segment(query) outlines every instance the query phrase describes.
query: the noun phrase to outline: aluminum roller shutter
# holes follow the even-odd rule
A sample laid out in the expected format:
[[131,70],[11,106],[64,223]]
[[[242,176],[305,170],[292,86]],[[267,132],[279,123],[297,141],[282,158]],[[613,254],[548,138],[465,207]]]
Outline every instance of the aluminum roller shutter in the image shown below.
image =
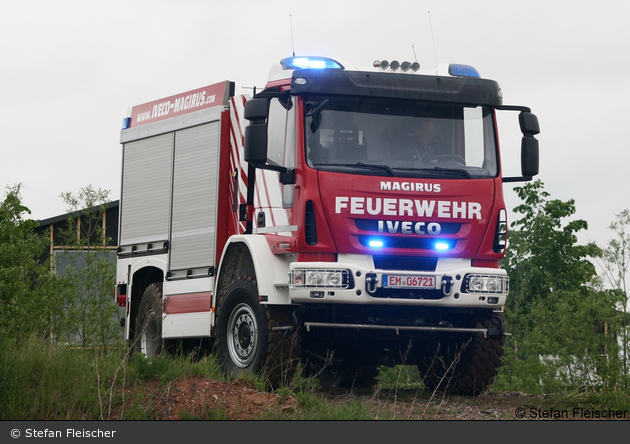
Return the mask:
[[123,179],[120,209],[121,219],[120,245],[126,245],[167,240],[169,232],[172,158],[173,132],[161,135],[126,143],[123,149]]
[[215,256],[217,209],[217,198],[219,166],[220,126],[219,120],[203,125],[177,131],[175,137],[174,171],[173,182],[173,206],[170,245],[170,270],[179,270],[213,266]]

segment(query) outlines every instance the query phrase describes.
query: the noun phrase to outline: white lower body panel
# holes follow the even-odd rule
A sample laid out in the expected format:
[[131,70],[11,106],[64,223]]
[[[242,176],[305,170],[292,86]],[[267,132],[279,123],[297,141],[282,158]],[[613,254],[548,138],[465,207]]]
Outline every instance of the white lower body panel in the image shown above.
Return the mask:
[[211,312],[202,312],[200,313],[168,314],[163,317],[163,327],[162,336],[166,339],[170,339],[196,337],[206,337],[210,336],[211,316]]

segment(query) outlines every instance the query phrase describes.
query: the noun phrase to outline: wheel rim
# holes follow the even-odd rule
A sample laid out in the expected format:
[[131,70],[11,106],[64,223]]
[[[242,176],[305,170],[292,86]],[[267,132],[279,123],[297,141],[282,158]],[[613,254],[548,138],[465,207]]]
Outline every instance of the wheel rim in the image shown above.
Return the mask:
[[248,367],[254,359],[258,342],[258,328],[255,315],[250,306],[246,304],[239,304],[231,313],[228,323],[228,350],[231,358],[235,365],[241,368]]
[[156,322],[154,322],[155,317],[155,313],[151,309],[147,314],[142,332],[140,340],[141,344],[141,351],[144,355],[148,357],[152,357],[156,355],[157,343],[157,327]]

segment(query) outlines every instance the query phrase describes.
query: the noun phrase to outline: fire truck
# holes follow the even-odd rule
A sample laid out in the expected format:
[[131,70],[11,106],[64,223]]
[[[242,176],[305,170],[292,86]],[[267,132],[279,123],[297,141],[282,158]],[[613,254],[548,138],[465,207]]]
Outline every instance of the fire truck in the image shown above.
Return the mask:
[[[505,334],[503,315],[510,281],[500,265],[507,243],[507,214],[502,183],[531,180],[538,172],[538,120],[528,107],[504,105],[497,81],[481,78],[475,67],[447,63],[427,72],[416,63],[379,60],[366,69],[326,57],[287,57],[271,68],[266,86],[251,94],[236,95],[234,82],[225,81],[133,107],[121,130],[122,176],[115,298],[126,309],[125,336],[135,351],[152,357],[182,339],[210,345],[227,373],[255,372],[266,376],[271,387],[278,387],[299,368],[328,387],[369,387],[376,384],[381,366],[416,365],[427,388],[474,395],[489,388],[500,368]],[[517,112],[521,131],[521,177],[503,177],[496,117],[499,111]]]

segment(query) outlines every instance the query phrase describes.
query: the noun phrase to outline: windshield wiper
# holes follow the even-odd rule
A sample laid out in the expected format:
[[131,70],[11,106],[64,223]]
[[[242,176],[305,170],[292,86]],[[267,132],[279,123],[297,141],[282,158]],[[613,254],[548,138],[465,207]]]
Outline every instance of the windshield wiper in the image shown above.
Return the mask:
[[327,105],[329,101],[328,99],[324,99],[323,101],[318,104],[312,109],[308,111],[305,115],[305,117],[310,117],[318,113]]
[[414,171],[428,173],[436,173],[442,176],[451,177],[461,177],[470,178],[472,177],[468,171],[463,169],[451,169],[439,167],[434,167],[430,168],[394,168],[395,170],[400,171]]
[[396,175],[392,168],[387,165],[379,164],[368,164],[360,162],[358,162],[355,164],[364,167],[369,167],[381,170],[383,170],[389,173],[390,175],[395,177]]
[[370,164],[359,162],[354,163],[314,163],[313,166],[329,166],[338,167],[361,168],[370,168],[379,170],[383,171],[387,173],[393,177],[396,177],[396,173],[394,172],[392,168],[386,165],[376,164]]

